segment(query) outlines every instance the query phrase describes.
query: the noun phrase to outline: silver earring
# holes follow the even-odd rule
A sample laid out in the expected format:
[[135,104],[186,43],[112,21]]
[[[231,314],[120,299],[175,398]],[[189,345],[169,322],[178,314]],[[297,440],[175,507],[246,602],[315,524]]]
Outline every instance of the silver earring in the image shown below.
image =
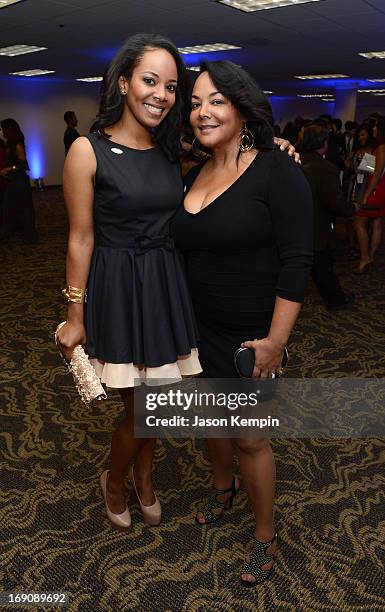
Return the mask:
[[126,95],[127,93],[128,92],[122,90],[120,91],[121,95]]
[[247,127],[246,123],[244,123],[243,127],[240,134],[240,140],[239,149],[241,153],[245,153],[251,150],[254,146],[254,137],[252,133]]

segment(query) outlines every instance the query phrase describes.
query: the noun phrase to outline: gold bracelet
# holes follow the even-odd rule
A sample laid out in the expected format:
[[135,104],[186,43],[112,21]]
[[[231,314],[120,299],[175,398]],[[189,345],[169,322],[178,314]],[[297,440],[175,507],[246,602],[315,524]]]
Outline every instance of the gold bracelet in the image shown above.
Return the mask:
[[74,287],[68,284],[62,291],[62,296],[66,299],[69,304],[70,302],[75,303],[81,304],[86,302],[87,296],[87,290],[82,290],[84,289]]

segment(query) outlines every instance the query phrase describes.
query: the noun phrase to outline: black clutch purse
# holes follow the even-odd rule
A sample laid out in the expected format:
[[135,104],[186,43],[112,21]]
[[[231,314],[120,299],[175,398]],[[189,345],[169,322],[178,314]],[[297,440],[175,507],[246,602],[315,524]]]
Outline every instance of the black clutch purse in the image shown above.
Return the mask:
[[[248,348],[244,347],[240,347],[235,351],[234,356],[234,365],[237,372],[240,377],[245,378],[251,378],[253,371],[255,363],[255,354],[253,349]],[[287,365],[289,357],[287,348],[285,347],[282,361],[281,368],[285,367]]]

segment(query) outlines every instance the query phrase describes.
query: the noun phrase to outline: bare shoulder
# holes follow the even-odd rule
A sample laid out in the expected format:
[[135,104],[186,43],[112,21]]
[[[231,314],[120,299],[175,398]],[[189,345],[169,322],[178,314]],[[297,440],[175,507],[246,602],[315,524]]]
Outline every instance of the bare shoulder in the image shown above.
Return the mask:
[[88,174],[95,174],[97,162],[96,161],[96,157],[92,146],[88,138],[81,136],[75,140],[71,146],[66,158],[64,168],[64,172],[71,172],[75,170],[86,172]]

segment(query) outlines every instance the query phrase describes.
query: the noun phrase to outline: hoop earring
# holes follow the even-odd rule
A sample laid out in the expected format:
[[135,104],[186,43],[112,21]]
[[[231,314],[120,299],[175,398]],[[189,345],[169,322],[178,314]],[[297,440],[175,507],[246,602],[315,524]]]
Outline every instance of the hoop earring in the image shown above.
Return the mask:
[[254,138],[253,134],[247,127],[246,123],[244,123],[243,127],[240,134],[240,141],[239,150],[241,153],[245,153],[251,150],[254,146]]

